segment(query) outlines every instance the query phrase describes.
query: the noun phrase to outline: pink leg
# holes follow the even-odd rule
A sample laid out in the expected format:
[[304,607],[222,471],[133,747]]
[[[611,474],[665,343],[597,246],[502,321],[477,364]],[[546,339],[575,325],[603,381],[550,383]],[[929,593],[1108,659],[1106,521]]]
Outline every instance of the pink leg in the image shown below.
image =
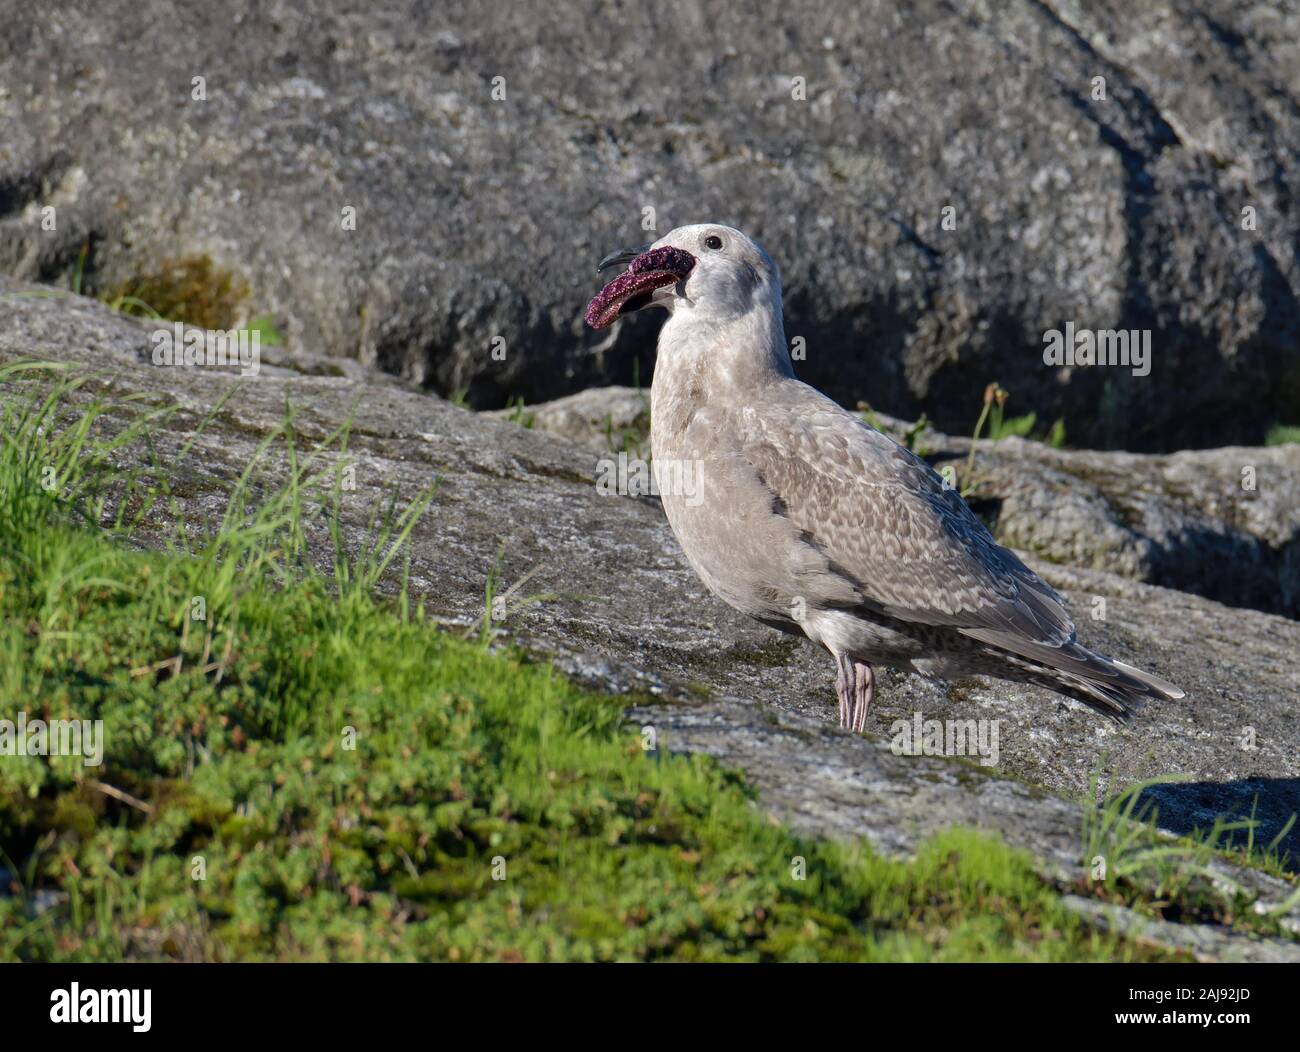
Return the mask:
[[836,685],[839,702],[839,713],[840,727],[847,729],[850,725],[850,721],[853,703],[854,684],[852,660],[844,655],[835,655],[837,664],[837,681]]
[[864,731],[868,710],[874,695],[874,669],[869,663],[853,661],[854,683],[854,695],[852,713],[852,729],[856,734]]

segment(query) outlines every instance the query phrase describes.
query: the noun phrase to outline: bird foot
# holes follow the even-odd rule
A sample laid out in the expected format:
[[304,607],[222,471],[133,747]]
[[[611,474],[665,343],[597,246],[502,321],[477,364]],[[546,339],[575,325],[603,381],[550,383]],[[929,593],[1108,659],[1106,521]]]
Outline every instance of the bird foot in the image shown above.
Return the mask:
[[864,732],[867,713],[874,696],[874,669],[869,663],[857,661],[845,655],[836,655],[837,665],[837,692],[839,700],[840,727],[859,733]]

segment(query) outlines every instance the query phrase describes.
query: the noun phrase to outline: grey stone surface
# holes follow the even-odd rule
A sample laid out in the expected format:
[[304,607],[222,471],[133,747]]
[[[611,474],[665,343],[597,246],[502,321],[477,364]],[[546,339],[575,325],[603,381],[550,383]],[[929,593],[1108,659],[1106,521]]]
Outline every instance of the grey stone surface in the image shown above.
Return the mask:
[[[807,341],[800,374],[850,406],[860,397],[896,415],[928,414],[956,434],[974,420],[983,383],[999,378],[1046,421],[1062,416],[1079,444],[1155,450],[1253,443],[1300,404],[1300,208],[1291,189],[1300,181],[1300,15],[1295,6],[1223,0],[940,2],[790,0],[760,19],[742,5],[596,5],[369,4],[346,0],[232,0],[205,8],[159,0],[110,0],[81,8],[0,0],[0,270],[26,279],[66,281],[87,242],[86,289],[107,290],[166,259],[204,252],[249,281],[248,313],[272,312],[295,347],[375,365],[481,407],[555,397],[596,383],[649,381],[657,318],[646,315],[599,336],[581,327],[582,306],[598,286],[590,267],[609,248],[653,239],[641,221],[651,208],[657,232],[702,219],[730,222],[761,240],[784,269],[789,336]],[[1152,329],[1152,370],[1044,368],[1042,334],[1069,321],[1084,329]],[[41,229],[43,206],[57,206],[57,229]],[[344,207],[357,208],[356,231],[340,228]],[[190,97],[196,76],[206,77],[206,102]],[[489,353],[498,336],[509,351],[502,362]],[[1242,229],[1245,207],[1256,210],[1256,229]]]
[[1300,444],[1267,447],[1229,447],[1152,456],[1114,452],[1054,450],[1039,443],[1013,438],[978,449],[974,497],[996,522],[1000,541],[1057,562],[1101,568],[1142,580],[1209,596],[1234,606],[1246,606],[1300,618]]
[[[1095,776],[1104,795],[1156,776],[1181,774],[1188,782],[1158,787],[1161,823],[1181,833],[1224,813],[1247,815],[1257,800],[1258,836],[1269,840],[1300,807],[1299,622],[1096,571],[1031,562],[1075,609],[1084,643],[1170,678],[1189,692],[1184,700],[1151,705],[1132,725],[1118,729],[1081,707],[1039,688],[978,680],[942,685],[909,677],[887,676],[864,738],[836,730],[832,666],[825,654],[746,620],[706,593],[686,564],[654,499],[598,495],[593,483],[596,454],[557,437],[477,415],[376,374],[323,375],[285,359],[247,380],[212,369],[155,367],[149,363],[149,329],[86,299],[13,294],[40,291],[0,280],[0,363],[31,357],[55,360],[91,377],[78,398],[111,389],[185,407],[156,441],[189,520],[198,523],[225,510],[220,484],[242,471],[259,440],[281,419],[287,398],[298,408],[297,429],[305,441],[320,441],[355,411],[350,451],[358,488],[343,505],[346,544],[354,551],[366,545],[373,509],[394,494],[406,501],[436,482],[434,503],[413,533],[409,581],[432,615],[452,630],[469,629],[480,615],[488,574],[498,567],[505,588],[531,575],[508,610],[499,637],[549,655],[559,667],[592,686],[628,694],[633,718],[656,725],[663,749],[703,749],[740,768],[760,790],[762,805],[808,833],[866,837],[886,852],[906,854],[924,834],[951,824],[980,824],[1033,853],[1044,873],[1066,885],[1082,873],[1081,799]],[[891,726],[920,712],[926,718],[999,720],[1000,758],[995,768],[945,758],[898,756],[890,748]],[[234,386],[236,390],[183,461],[174,456],[199,419]],[[1263,882],[1253,894],[1274,904],[1286,889]],[[1104,622],[1086,616],[1096,596],[1107,599]],[[1300,837],[1293,828],[1282,847],[1300,858]]]
[[1228,936],[1220,929],[1206,924],[1178,924],[1144,917],[1126,908],[1078,896],[1065,896],[1065,905],[1091,920],[1101,929],[1121,933],[1132,939],[1152,945],[1179,948],[1201,962],[1292,963],[1296,962],[1295,944],[1283,939],[1268,938],[1248,939]]
[[551,401],[486,412],[486,416],[564,437],[601,455],[633,449],[648,460],[650,455],[649,434],[650,399],[648,390],[630,387],[615,386],[589,389]]

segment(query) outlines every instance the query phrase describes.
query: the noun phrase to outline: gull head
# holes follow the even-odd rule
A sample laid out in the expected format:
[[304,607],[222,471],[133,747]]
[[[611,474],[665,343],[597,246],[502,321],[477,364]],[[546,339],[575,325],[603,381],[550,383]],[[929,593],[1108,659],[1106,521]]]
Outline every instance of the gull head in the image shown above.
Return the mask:
[[588,306],[585,317],[591,327],[602,330],[620,316],[652,306],[661,306],[674,313],[680,310],[703,312],[710,320],[722,320],[750,312],[757,302],[780,304],[780,285],[777,267],[763,249],[739,230],[718,224],[707,223],[679,227],[652,244],[636,249],[614,251],[601,260],[597,272],[625,264],[627,269],[605,285]]

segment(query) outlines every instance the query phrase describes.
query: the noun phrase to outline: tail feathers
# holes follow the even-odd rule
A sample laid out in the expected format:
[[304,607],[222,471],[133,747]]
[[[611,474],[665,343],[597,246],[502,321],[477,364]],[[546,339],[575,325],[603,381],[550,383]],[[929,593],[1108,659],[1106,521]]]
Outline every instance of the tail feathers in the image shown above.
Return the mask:
[[1174,684],[1162,678],[1115,659],[1110,659],[1094,654],[1097,659],[1108,664],[1117,670],[1128,680],[1136,681],[1143,695],[1171,700],[1176,700],[1185,697],[1185,692]]
[[966,634],[994,644],[1002,662],[1016,666],[1022,670],[1022,677],[1078,700],[1119,722],[1126,721],[1147,699],[1174,700],[1184,697],[1184,692],[1172,683],[1132,666],[1096,653],[1075,642],[1059,646],[992,635],[979,631],[967,630]]
[[1119,722],[1126,722],[1133,713],[1141,709],[1146,699],[1175,700],[1186,696],[1182,690],[1168,681],[1120,661],[1108,658],[1075,644],[1068,648],[1071,660],[1066,668],[1054,667],[1046,671],[1056,682],[1053,688],[1079,700]]

